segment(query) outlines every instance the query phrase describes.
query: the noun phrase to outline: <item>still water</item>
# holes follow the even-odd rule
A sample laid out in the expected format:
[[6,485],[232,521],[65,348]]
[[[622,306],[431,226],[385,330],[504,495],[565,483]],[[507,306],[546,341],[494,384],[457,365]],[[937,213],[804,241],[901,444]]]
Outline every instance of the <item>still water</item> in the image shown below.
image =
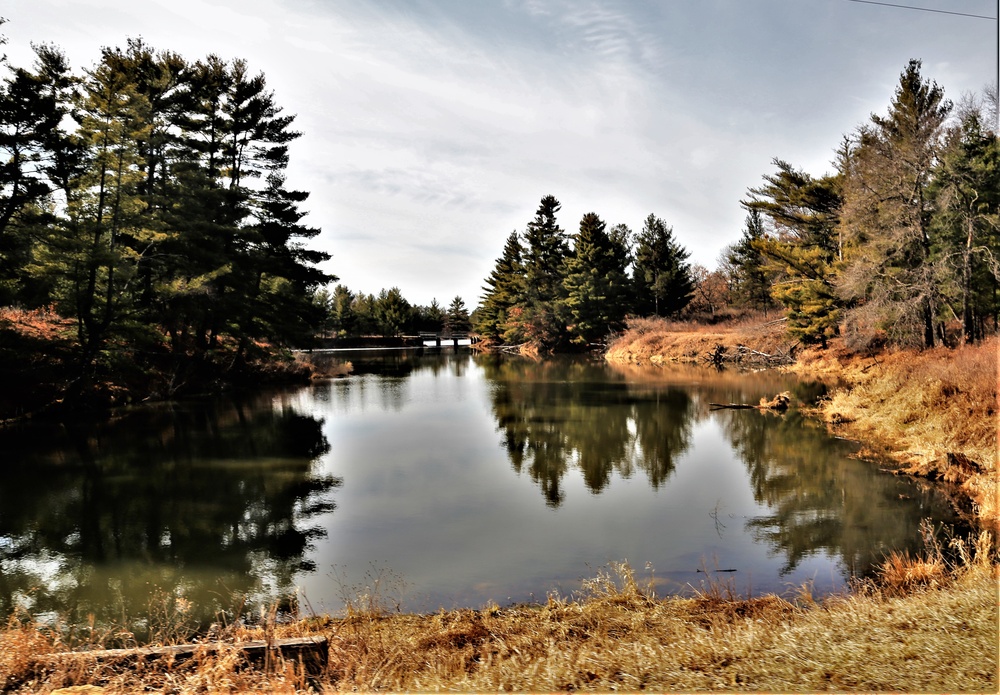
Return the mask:
[[920,549],[920,520],[949,525],[957,523],[943,499],[926,485],[880,473],[875,465],[850,458],[857,445],[836,439],[793,409],[785,415],[711,408],[709,403],[751,403],[789,389],[799,402],[813,400],[823,388],[774,373],[742,374],[691,368],[617,367],[582,358],[542,361],[449,352],[423,355],[401,352],[330,357],[352,361],[352,376],[292,389],[130,409],[108,422],[26,426],[0,433],[0,615],[19,610],[81,622],[163,612],[179,596],[203,618],[271,597],[298,593],[301,605],[332,613],[367,593],[384,607],[413,611],[542,600],[552,591],[567,597],[610,562],[626,560],[662,593],[691,591],[711,573],[739,593],[788,592],[809,581],[817,594],[842,589],[852,576],[865,576],[891,549]]

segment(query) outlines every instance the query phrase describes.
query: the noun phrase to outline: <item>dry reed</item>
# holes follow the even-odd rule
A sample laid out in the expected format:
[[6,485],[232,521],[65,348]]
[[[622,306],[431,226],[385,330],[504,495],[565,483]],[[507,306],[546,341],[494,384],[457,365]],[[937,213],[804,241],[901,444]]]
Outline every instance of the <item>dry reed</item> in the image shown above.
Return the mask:
[[[960,566],[948,568],[936,583],[886,591],[874,583],[851,595],[831,598],[818,605],[805,595],[794,603],[775,596],[742,599],[729,597],[720,583],[690,596],[659,599],[637,581],[627,564],[614,565],[585,584],[581,594],[571,599],[552,596],[544,605],[501,607],[491,603],[482,610],[457,610],[428,615],[391,614],[375,608],[336,620],[314,620],[269,628],[282,633],[323,633],[330,639],[329,669],[321,675],[307,675],[296,664],[279,660],[267,671],[244,664],[235,647],[177,664],[151,662],[132,666],[97,665],[83,657],[53,665],[38,656],[55,650],[53,633],[32,625],[13,624],[0,634],[0,684],[9,692],[50,692],[59,687],[93,684],[109,694],[147,689],[164,692],[447,691],[472,692],[523,691],[774,691],[859,690],[996,692],[997,686],[997,612],[995,567],[976,550],[991,544],[989,537],[962,547]],[[234,636],[238,639],[258,638],[265,627]]]

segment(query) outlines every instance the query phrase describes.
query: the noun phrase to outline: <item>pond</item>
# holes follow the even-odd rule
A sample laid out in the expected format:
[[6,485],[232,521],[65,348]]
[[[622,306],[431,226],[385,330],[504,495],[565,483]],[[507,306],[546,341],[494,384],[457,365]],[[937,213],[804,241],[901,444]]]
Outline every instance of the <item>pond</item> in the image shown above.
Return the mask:
[[823,387],[773,372],[749,374],[689,367],[619,367],[579,356],[536,362],[519,358],[431,350],[325,356],[353,363],[350,377],[288,389],[132,408],[103,423],[27,424],[0,432],[0,612],[62,617],[67,622],[109,621],[193,608],[185,617],[200,625],[222,610],[235,614],[255,602],[297,593],[302,609],[335,613],[349,603],[415,612],[543,600],[552,592],[568,597],[610,562],[626,561],[660,593],[683,593],[711,578],[739,594],[789,593],[808,582],[816,595],[841,590],[854,577],[868,576],[890,550],[919,550],[921,520],[947,527],[958,524],[946,501],[932,486],[882,473],[874,464],[851,458],[858,445],[833,438],[794,408],[784,414],[712,408],[710,403],[754,403],[788,389],[799,403],[816,399]]

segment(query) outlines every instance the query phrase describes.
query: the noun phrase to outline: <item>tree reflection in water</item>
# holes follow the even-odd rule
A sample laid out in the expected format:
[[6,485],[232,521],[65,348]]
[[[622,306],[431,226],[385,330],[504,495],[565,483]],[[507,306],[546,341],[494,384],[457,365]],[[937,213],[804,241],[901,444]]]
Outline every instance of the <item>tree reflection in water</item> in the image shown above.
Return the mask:
[[792,389],[795,402],[813,403],[826,390],[821,384],[800,381],[774,372],[746,374],[685,367],[670,368],[614,367],[583,360],[552,360],[541,362],[487,356],[479,360],[491,385],[491,407],[513,470],[526,471],[539,486],[549,507],[564,503],[563,479],[575,467],[592,493],[600,493],[611,481],[613,471],[628,479],[638,467],[654,489],[664,485],[675,471],[679,459],[691,449],[693,426],[709,418],[715,419],[747,473],[754,500],[766,511],[746,521],[751,537],[785,558],[782,575],[793,571],[805,558],[821,553],[841,558],[847,576],[868,576],[890,549],[918,550],[921,542],[917,531],[923,518],[932,517],[958,523],[945,500],[934,488],[882,473],[872,464],[851,459],[855,444],[831,438],[822,425],[805,419],[796,408],[782,415],[751,410],[713,410],[709,403],[755,403],[762,397]]
[[[210,620],[216,611],[230,609],[240,597],[274,596],[292,592],[295,572],[313,569],[305,554],[312,540],[326,533],[314,520],[334,508],[331,492],[341,481],[313,474],[313,462],[329,449],[320,422],[261,395],[251,399],[165,405],[130,412],[109,422],[25,427],[1,433],[0,447],[5,453],[0,505],[0,614],[6,615],[20,606],[35,614],[59,614],[71,623],[85,622],[89,613],[102,623],[149,614],[151,601],[182,596],[202,613],[188,618],[195,624]],[[111,606],[106,598],[109,587],[119,599]]]
[[504,446],[516,473],[525,470],[540,487],[548,505],[558,507],[564,500],[561,482],[572,465],[579,469],[588,488],[596,494],[607,487],[613,472],[630,479],[636,467],[643,471],[654,489],[663,484],[673,472],[678,457],[689,448],[694,404],[684,389],[640,389],[608,371],[604,365],[581,360],[559,359],[535,362],[494,357],[480,361],[491,384],[491,405]]
[[841,557],[851,576],[867,576],[885,557],[889,549],[916,548],[918,526],[927,515],[948,515],[948,503],[935,488],[887,475],[871,465],[849,459],[856,445],[831,438],[821,425],[804,419],[797,410],[782,416],[764,416],[752,411],[729,411],[717,414],[733,445],[747,467],[754,497],[772,512],[747,522],[755,538],[786,557],[783,573],[791,572],[804,558],[822,551]]

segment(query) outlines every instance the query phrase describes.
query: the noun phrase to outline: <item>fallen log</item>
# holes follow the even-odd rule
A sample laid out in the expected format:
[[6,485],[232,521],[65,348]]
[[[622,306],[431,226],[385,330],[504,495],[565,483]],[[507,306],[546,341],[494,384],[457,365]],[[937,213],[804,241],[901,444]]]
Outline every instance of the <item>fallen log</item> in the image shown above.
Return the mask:
[[317,636],[276,639],[271,641],[259,640],[235,643],[231,642],[210,642],[165,646],[83,651],[60,652],[40,656],[39,661],[54,662],[77,659],[93,660],[99,662],[127,663],[140,660],[150,661],[166,658],[181,661],[200,655],[213,654],[230,648],[242,652],[248,663],[263,664],[269,659],[279,658],[300,662],[311,672],[319,672],[326,666],[328,653],[328,639],[324,636]]
[[708,403],[714,409],[753,409],[782,412],[788,409],[791,399],[791,394],[788,392],[784,392],[777,395],[770,400],[762,398],[758,404],[745,404],[731,403],[727,404],[715,403]]

